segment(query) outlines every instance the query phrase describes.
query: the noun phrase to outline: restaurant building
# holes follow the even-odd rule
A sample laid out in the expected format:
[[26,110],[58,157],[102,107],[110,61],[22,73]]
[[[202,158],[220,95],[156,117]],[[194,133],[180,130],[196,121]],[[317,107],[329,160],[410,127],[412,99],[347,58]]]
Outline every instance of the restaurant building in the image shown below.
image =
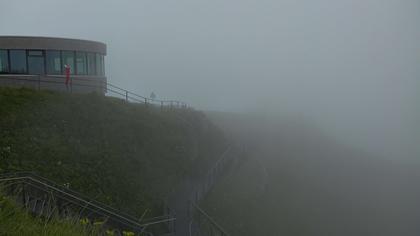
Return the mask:
[[76,39],[41,37],[5,36],[0,36],[0,86],[27,87],[38,89],[45,89],[63,91],[86,92],[93,92],[106,93],[106,80],[104,61],[107,52],[105,44],[100,42]]

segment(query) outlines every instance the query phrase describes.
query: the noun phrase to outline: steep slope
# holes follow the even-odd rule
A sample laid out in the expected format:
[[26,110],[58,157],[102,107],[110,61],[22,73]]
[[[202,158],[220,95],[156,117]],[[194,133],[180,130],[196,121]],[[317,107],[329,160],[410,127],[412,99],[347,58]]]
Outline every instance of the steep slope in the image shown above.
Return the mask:
[[0,235],[15,236],[30,236],[34,235],[51,236],[86,236],[95,235],[95,227],[88,227],[75,220],[69,219],[59,219],[55,217],[48,220],[48,223],[42,219],[33,217],[18,206],[14,199],[0,193]]
[[25,89],[8,89],[0,88],[0,171],[16,171],[23,170],[34,171],[57,182],[68,185],[72,188],[100,201],[132,214],[141,215],[145,212],[147,217],[161,214],[164,200],[176,186],[187,176],[199,175],[226,147],[226,142],[222,134],[202,113],[189,109],[164,109],[136,104],[128,104],[118,99],[108,98],[94,94],[62,94],[50,92],[41,92]]

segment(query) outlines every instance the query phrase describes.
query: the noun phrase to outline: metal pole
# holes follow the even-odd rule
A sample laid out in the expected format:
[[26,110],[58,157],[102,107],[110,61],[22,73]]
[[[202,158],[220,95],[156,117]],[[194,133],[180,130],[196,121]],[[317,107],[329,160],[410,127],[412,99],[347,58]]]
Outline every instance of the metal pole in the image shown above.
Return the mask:
[[126,99],[127,103],[128,101],[128,91],[125,91]]

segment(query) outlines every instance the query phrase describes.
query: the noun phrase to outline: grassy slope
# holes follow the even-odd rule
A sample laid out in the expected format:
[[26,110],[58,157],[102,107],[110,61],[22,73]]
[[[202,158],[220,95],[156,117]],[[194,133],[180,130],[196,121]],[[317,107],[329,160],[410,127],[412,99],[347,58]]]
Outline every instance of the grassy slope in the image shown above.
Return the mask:
[[16,203],[11,199],[4,196],[0,193],[0,235],[17,236],[29,236],[33,235],[54,236],[58,235],[63,236],[83,236],[94,235],[92,231],[78,223],[68,220],[62,220],[54,218],[47,223],[41,219],[33,217],[16,205]]
[[190,110],[161,111],[157,108],[147,108],[143,105],[127,104],[118,99],[108,98],[93,94],[83,95],[60,94],[51,92],[40,92],[24,89],[8,89],[0,88],[0,171],[33,170],[62,184],[69,183],[72,188],[129,213],[139,215],[148,208],[151,212],[146,216],[159,215],[159,199],[164,199],[173,188],[187,175],[199,174],[202,169],[223,151],[226,145],[223,136],[206,118],[202,113]]

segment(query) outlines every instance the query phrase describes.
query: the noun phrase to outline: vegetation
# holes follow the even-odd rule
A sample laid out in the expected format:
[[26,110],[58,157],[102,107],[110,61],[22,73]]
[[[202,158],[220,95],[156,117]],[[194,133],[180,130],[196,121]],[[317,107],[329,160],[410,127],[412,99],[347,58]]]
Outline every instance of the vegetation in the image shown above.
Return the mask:
[[147,211],[146,218],[161,214],[162,201],[187,175],[197,175],[225,149],[226,143],[221,132],[201,113],[190,109],[161,109],[157,107],[126,103],[120,99],[109,98],[96,94],[69,94],[21,89],[0,88],[0,172],[15,171],[34,171],[61,184],[69,184],[70,188],[81,192],[97,200],[110,205],[128,213],[140,215]]
[[30,236],[34,235],[51,236],[81,236],[96,235],[94,229],[83,225],[79,222],[67,219],[63,219],[53,218],[48,221],[48,223],[42,219],[33,217],[17,205],[14,200],[0,193],[0,235],[15,236]]

